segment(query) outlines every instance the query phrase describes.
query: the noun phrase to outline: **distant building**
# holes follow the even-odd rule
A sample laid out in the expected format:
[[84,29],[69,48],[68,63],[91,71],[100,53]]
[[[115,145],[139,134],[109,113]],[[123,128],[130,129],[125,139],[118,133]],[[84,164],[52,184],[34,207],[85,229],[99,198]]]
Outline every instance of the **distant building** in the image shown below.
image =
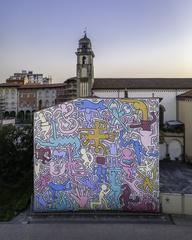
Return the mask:
[[188,161],[192,163],[192,123],[192,90],[189,91],[183,94],[177,96],[177,106],[178,112],[177,114],[178,120],[182,121],[185,125],[185,153],[186,161]]
[[78,87],[77,89],[78,79],[75,77],[68,79],[63,83],[63,87],[59,89],[57,89],[56,96],[56,104],[57,104],[77,98],[78,94]]
[[30,120],[33,112],[48,107],[55,105],[57,100],[56,100],[58,93],[58,91],[63,91],[63,89],[65,85],[63,84],[26,84],[20,85],[22,84],[18,84],[2,83],[4,84],[0,84],[0,98],[3,99],[4,103],[4,113],[3,111],[4,118],[8,118],[17,117],[22,120]]
[[17,102],[18,91],[17,90],[20,85],[21,84],[9,83],[2,83],[4,84],[0,84],[0,98],[3,99],[4,105],[4,109],[2,114],[4,118],[15,117],[18,109]]
[[1,94],[0,99],[0,122],[3,118],[3,114],[5,111],[5,104],[4,99]]
[[23,84],[48,84],[52,83],[52,79],[49,75],[49,77],[43,77],[43,74],[34,74],[33,71],[28,71],[24,70],[20,73],[14,73],[14,75],[9,77],[6,81],[6,83],[10,83]]

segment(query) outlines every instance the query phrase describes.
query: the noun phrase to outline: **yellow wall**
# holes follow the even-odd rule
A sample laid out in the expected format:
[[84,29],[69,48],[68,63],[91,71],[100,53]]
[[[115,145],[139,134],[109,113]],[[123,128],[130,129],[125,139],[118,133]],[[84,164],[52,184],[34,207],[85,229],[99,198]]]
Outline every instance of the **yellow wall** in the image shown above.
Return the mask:
[[179,100],[177,101],[178,107],[178,120],[179,120],[185,124],[185,147],[186,161],[188,161],[192,162],[192,98],[190,101],[190,99],[188,100]]

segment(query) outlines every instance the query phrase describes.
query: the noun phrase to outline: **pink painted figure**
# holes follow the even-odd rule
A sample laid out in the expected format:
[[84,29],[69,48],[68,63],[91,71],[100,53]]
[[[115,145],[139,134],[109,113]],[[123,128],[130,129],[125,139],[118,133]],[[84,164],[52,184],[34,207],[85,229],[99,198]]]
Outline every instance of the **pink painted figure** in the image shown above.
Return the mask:
[[129,179],[133,177],[133,171],[134,159],[134,155],[132,150],[128,148],[124,148],[122,151],[122,160],[120,164],[121,164],[123,169],[127,175],[127,176]]
[[60,176],[64,174],[66,167],[65,167],[66,165],[67,164],[61,161],[58,163],[54,162],[56,161],[52,161],[48,164],[50,164],[50,174],[53,176]]
[[35,184],[36,191],[37,190],[39,190],[37,191],[42,192],[48,184],[50,180],[51,177],[49,173],[44,174],[46,175],[41,175],[40,177],[36,179]]

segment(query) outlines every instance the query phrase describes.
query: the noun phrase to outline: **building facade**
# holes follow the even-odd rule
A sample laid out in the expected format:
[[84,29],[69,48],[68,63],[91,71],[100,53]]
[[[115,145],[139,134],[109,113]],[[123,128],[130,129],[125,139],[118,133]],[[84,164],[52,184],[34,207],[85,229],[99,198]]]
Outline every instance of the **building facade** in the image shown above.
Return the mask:
[[64,87],[65,87],[64,84],[28,84],[24,85],[18,84],[3,83],[5,84],[0,84],[0,93],[1,103],[3,100],[4,104],[4,107],[2,111],[3,113],[2,114],[4,118],[13,118],[17,117],[21,120],[30,120],[32,116],[33,112],[55,105],[57,101],[58,92],[63,91]]
[[178,116],[177,116],[179,120],[183,122],[185,125],[185,155],[186,161],[191,162],[192,164],[192,149],[191,145],[192,139],[192,91],[189,91],[185,93],[178,96],[177,97],[177,102]]
[[1,114],[6,118],[7,117],[15,117],[18,110],[17,100],[17,96],[18,92],[17,90],[20,85],[19,84],[15,84],[3,83],[5,84],[0,84],[0,97],[1,99],[4,103],[4,107]]
[[52,79],[51,76],[47,77],[44,77],[43,74],[37,74],[32,72],[34,71],[28,71],[24,70],[20,73],[14,73],[14,75],[9,77],[6,81],[6,83],[15,84],[22,84],[20,85],[27,84],[48,84],[52,83]]
[[59,89],[57,89],[56,95],[57,93],[56,100],[56,104],[62,103],[67,101],[72,100],[78,97],[78,79],[75,77],[68,79],[63,83],[63,87]]
[[94,78],[94,84],[92,90],[92,94],[97,97],[116,98],[124,98],[128,97],[132,98],[136,98],[138,97],[143,98],[150,97],[148,98],[156,97],[160,99],[160,107],[161,121],[164,123],[170,120],[177,120],[177,114],[176,97],[181,94],[186,92],[190,89],[192,89],[192,78],[143,78],[110,78],[112,79],[106,78]]

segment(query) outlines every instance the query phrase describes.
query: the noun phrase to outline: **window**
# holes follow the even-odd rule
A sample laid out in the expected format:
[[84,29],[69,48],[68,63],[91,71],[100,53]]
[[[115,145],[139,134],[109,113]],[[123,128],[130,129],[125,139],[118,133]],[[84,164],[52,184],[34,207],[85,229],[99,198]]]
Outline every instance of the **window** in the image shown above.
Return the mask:
[[42,108],[42,100],[39,100],[39,110],[43,109]]
[[86,57],[84,55],[82,59],[82,64],[86,64]]

